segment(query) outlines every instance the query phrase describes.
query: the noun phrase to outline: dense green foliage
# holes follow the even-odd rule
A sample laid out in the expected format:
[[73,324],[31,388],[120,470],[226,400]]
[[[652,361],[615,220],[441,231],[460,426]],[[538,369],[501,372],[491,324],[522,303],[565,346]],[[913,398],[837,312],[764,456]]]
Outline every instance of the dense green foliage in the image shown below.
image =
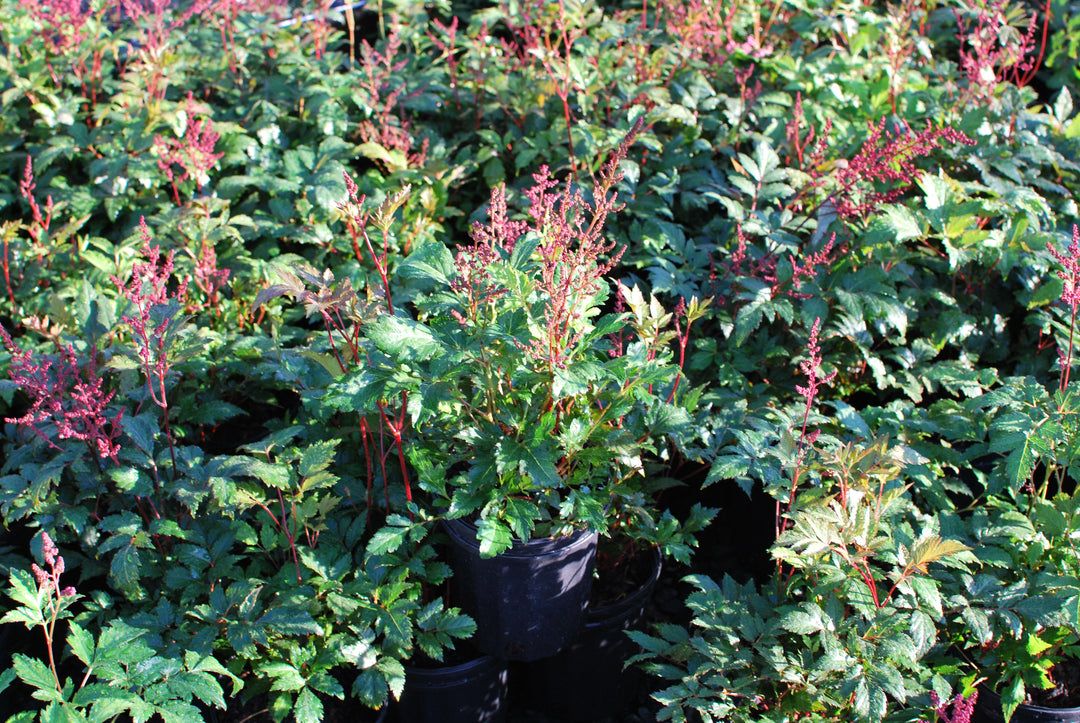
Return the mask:
[[712,511],[697,505],[681,519],[654,504],[673,460],[700,460],[706,484],[762,489],[776,500],[772,578],[748,583],[694,576],[690,624],[639,635],[642,665],[664,679],[661,719],[914,720],[981,682],[1001,692],[1007,710],[1053,682],[1053,664],[1077,651],[1080,562],[1074,549],[1080,383],[1073,378],[1080,292],[1079,121],[1070,89],[1080,74],[1072,5],[945,0],[921,3],[508,0],[504,3],[392,0],[344,11],[320,5],[307,17],[274,0],[182,2],[0,0],[0,368],[0,513],[6,533],[0,561],[11,584],[3,622],[33,629],[48,657],[15,654],[0,680],[5,696],[25,688],[47,720],[200,720],[201,711],[264,694],[274,720],[320,721],[329,698],[354,698],[375,709],[402,692],[405,662],[420,652],[436,660],[474,625],[446,602],[438,520],[443,515],[477,520],[488,554],[542,530],[619,528],[685,561]]

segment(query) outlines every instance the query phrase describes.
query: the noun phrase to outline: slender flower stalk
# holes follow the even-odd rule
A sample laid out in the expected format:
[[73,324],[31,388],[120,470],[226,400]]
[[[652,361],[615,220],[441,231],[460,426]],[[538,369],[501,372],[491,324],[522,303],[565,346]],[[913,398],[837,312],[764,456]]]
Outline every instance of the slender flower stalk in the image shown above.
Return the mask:
[[68,586],[61,589],[59,578],[65,570],[64,560],[48,533],[42,531],[42,553],[47,570],[32,562],[31,569],[38,585],[39,595],[46,596],[48,616],[45,621],[43,630],[45,637],[50,669],[58,692],[63,689],[56,665],[54,649],[56,623],[66,606],[65,599],[76,597],[75,587]]
[[[791,485],[784,514],[789,514],[795,502],[807,452],[817,439],[820,430],[808,431],[809,418],[821,385],[831,383],[837,375],[837,370],[822,376],[819,370],[823,361],[819,341],[821,319],[817,318],[812,326],[807,346],[808,358],[799,363],[799,368],[806,377],[807,381],[806,385],[796,385],[796,390],[804,400],[804,410],[797,450],[797,460],[795,468],[791,474]],[[784,517],[781,513],[781,503],[779,498],[776,503],[775,524],[776,538],[785,530]]]
[[1060,252],[1052,243],[1047,242],[1047,249],[1051,255],[1063,268],[1057,272],[1063,283],[1061,300],[1069,309],[1069,334],[1067,350],[1059,353],[1060,378],[1059,389],[1063,392],[1068,385],[1074,352],[1077,310],[1080,305],[1080,227],[1074,224],[1071,242],[1065,253]]
[[[169,291],[175,251],[163,255],[159,247],[150,245],[152,238],[144,219],[140,219],[140,229],[146,261],[136,262],[127,284],[116,277],[111,278],[119,291],[134,307],[134,313],[121,317],[133,333],[151,401],[162,410],[163,425],[175,470],[175,444],[169,417],[170,408],[167,392],[167,379],[172,365],[168,346],[169,332],[174,316],[170,314],[163,317],[154,313],[155,309],[168,306],[173,301],[182,302],[187,296],[187,280],[181,281],[175,291]],[[161,492],[155,469],[155,492]]]

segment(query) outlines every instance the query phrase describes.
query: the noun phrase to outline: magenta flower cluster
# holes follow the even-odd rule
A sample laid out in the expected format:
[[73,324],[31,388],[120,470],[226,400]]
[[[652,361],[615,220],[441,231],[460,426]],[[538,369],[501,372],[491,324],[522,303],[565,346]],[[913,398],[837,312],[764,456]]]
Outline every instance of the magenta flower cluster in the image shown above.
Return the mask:
[[75,587],[68,586],[61,589],[59,585],[59,577],[65,570],[64,558],[59,555],[58,549],[47,532],[42,531],[42,553],[48,572],[35,563],[31,563],[31,569],[40,589],[55,593],[60,597],[70,597],[76,595]]
[[106,411],[115,391],[104,391],[97,364],[97,348],[91,345],[86,363],[81,363],[72,345],[59,345],[58,356],[36,359],[32,351],[23,351],[4,329],[0,327],[0,337],[12,356],[9,371],[11,378],[30,398],[31,408],[20,418],[7,418],[3,421],[26,427],[53,447],[58,447],[42,430],[43,425],[54,424],[58,439],[76,439],[84,442],[101,458],[109,458],[116,462],[123,409],[110,419]]
[[[865,218],[877,210],[881,205],[896,202],[915,182],[918,175],[915,159],[929,155],[934,149],[941,147],[943,141],[955,144],[974,145],[974,141],[965,134],[950,127],[933,128],[929,125],[918,133],[910,130],[886,133],[884,118],[879,124],[870,124],[870,134],[860,150],[850,161],[839,166],[833,177],[837,185],[835,196],[837,213],[842,219]],[[889,184],[888,188],[881,190],[874,187],[875,183]]]
[[165,381],[169,367],[169,361],[166,342],[169,319],[154,319],[152,313],[153,308],[167,305],[171,299],[181,300],[185,298],[187,290],[187,280],[181,281],[176,291],[170,292],[168,287],[172,275],[175,250],[163,255],[158,246],[151,247],[151,236],[144,219],[140,219],[140,231],[143,243],[143,252],[147,260],[135,263],[130,280],[126,284],[116,277],[111,278],[120,293],[134,305],[135,312],[122,318],[129,325],[135,338],[152,400],[163,409],[169,408],[165,393]]
[[[165,174],[172,185],[175,202],[179,205],[180,199],[177,184],[189,178],[194,179],[197,188],[201,189],[207,178],[207,174],[225,154],[213,152],[220,135],[214,131],[212,121],[208,118],[188,120],[183,138],[177,139],[156,135],[154,139],[154,150],[158,156],[157,165]],[[194,109],[191,94],[189,93],[188,105],[190,114]],[[174,166],[178,166],[182,172],[178,176],[174,171]]]
[[941,723],[970,723],[978,695],[978,690],[972,692],[971,697],[965,698],[962,694],[958,694],[951,700],[942,701],[934,691],[930,693],[931,704],[934,708],[937,720]]

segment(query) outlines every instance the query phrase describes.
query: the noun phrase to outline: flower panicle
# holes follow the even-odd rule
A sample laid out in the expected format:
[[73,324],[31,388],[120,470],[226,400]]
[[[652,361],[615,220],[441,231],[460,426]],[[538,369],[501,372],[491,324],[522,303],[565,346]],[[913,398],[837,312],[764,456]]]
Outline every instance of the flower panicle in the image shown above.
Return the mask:
[[[934,709],[936,720],[942,723],[971,723],[972,718],[978,695],[978,691],[974,690],[969,698],[961,694],[957,694],[953,699],[942,701],[933,690],[930,694],[931,705]],[[919,723],[926,723],[924,720]]]
[[40,590],[46,591],[50,598],[54,594],[59,598],[70,597],[76,595],[76,590],[73,586],[59,587],[59,576],[65,572],[65,565],[63,557],[59,555],[59,550],[47,532],[42,531],[42,553],[47,570],[34,563],[31,564],[31,569]]
[[817,318],[812,327],[807,347],[808,358],[799,363],[799,368],[807,378],[807,385],[796,385],[796,390],[806,401],[808,407],[812,404],[818,393],[820,385],[830,385],[837,375],[837,370],[821,377],[819,369],[823,361],[819,341],[821,319]]
[[1064,253],[1058,250],[1051,242],[1047,242],[1048,251],[1054,259],[1062,268],[1057,273],[1063,284],[1061,300],[1075,312],[1080,302],[1080,227],[1074,223],[1071,242]]
[[85,363],[81,362],[72,345],[58,345],[58,356],[36,359],[32,351],[23,351],[4,329],[0,327],[0,338],[12,357],[8,372],[13,382],[27,394],[31,403],[30,409],[20,418],[4,418],[6,422],[26,427],[52,447],[58,447],[41,427],[47,424],[54,424],[57,438],[83,441],[102,459],[108,458],[118,465],[119,437],[122,431],[121,422],[124,412],[123,407],[111,419],[106,413],[116,391],[105,391],[97,366],[97,347],[91,345]]

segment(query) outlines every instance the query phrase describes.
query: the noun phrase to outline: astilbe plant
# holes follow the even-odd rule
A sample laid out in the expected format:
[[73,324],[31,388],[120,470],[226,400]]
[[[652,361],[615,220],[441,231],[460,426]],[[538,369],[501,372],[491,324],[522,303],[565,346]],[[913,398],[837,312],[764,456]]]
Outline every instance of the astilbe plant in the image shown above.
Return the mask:
[[[22,622],[29,627],[40,627],[44,636],[48,661],[48,672],[55,686],[55,692],[49,692],[53,698],[63,694],[63,685],[57,666],[55,647],[57,640],[56,625],[59,620],[70,617],[68,609],[78,598],[75,588],[70,586],[60,588],[60,575],[65,572],[65,562],[48,533],[43,531],[41,535],[41,547],[45,568],[33,562],[31,568],[36,587],[28,586],[25,574],[12,573],[11,581],[15,600],[23,604],[23,609],[16,609],[5,614],[0,623]],[[34,660],[19,655],[15,660],[15,671],[25,676],[33,667]]]
[[[287,295],[303,303],[309,316],[317,316],[322,320],[331,354],[341,376],[364,369],[369,362],[360,343],[361,326],[373,312],[371,304],[361,303],[349,279],[337,280],[330,269],[320,273],[308,266],[293,270],[278,270],[279,282],[260,291],[254,303],[255,309],[278,296]],[[344,174],[348,197],[341,207],[357,261],[365,261],[374,266],[382,293],[381,304],[390,315],[396,313],[390,285],[391,265],[391,229],[396,211],[408,200],[411,188],[407,185],[373,209],[368,207],[351,176]],[[391,495],[388,465],[391,456],[396,454],[406,503],[412,503],[412,488],[407,467],[404,439],[407,424],[408,392],[403,390],[398,398],[379,400],[374,422],[362,414],[359,420],[367,479],[366,515],[369,520],[373,509],[373,488],[377,467],[383,481],[386,510],[391,510]],[[378,249],[369,232],[372,225],[381,232],[382,247]]]
[[403,41],[398,28],[393,26],[380,50],[365,40],[361,45],[357,74],[358,86],[368,110],[368,116],[359,122],[358,129],[361,141],[376,147],[369,154],[389,171],[423,166],[427,157],[428,139],[417,141],[402,105],[410,98],[404,94],[406,87],[400,80],[401,72],[410,64],[403,51]]
[[[226,670],[212,655],[189,651],[181,660],[165,661],[156,654],[142,629],[130,626],[122,620],[114,620],[96,637],[74,620],[70,608],[83,597],[71,586],[61,587],[60,577],[65,571],[65,561],[48,532],[41,531],[41,548],[44,567],[31,563],[32,576],[19,568],[11,571],[7,594],[16,605],[0,619],[0,624],[22,623],[29,629],[40,629],[44,637],[47,663],[18,651],[12,655],[12,668],[0,672],[0,693],[18,678],[33,691],[32,697],[45,703],[43,711],[21,711],[17,720],[112,720],[125,713],[137,718],[148,719],[159,716],[165,720],[198,720],[201,712],[192,699],[224,709],[224,692],[214,675],[229,676],[237,685],[241,681]],[[58,650],[64,640],[69,651],[82,665],[84,672],[78,680],[66,678]],[[66,636],[59,632],[57,622],[70,619]]]
[[[678,370],[661,328],[673,319],[656,301],[623,291],[623,301],[634,310],[635,342],[615,351],[607,340],[631,322],[627,314],[601,315],[612,285],[606,277],[619,254],[603,233],[605,222],[618,206],[613,192],[620,178],[620,163],[633,139],[632,133],[605,163],[592,192],[555,181],[546,167],[537,171],[523,194],[528,203],[523,220],[512,217],[503,188],[492,191],[487,222],[474,224],[470,242],[453,253],[440,244],[428,244],[414,251],[397,270],[403,286],[389,292],[410,295],[417,315],[382,313],[361,328],[365,362],[362,375],[346,383],[338,399],[376,411],[408,394],[406,451],[420,483],[440,511],[477,522],[482,555],[498,554],[518,539],[559,534],[584,526],[603,531],[623,500],[641,501],[642,454],[657,451],[667,438],[683,435],[689,417],[674,392]],[[680,323],[690,323],[701,315],[701,303],[690,301]]]
[[1071,242],[1064,253],[1058,250],[1051,242],[1047,242],[1047,249],[1051,256],[1062,268],[1057,273],[1062,282],[1061,302],[1069,309],[1069,323],[1067,348],[1059,349],[1059,362],[1060,376],[1059,389],[1064,392],[1069,382],[1071,368],[1073,361],[1077,311],[1080,304],[1080,227],[1074,224],[1072,234]]
[[[174,435],[171,428],[168,382],[172,361],[170,355],[177,325],[180,321],[178,313],[187,294],[187,279],[181,281],[171,290],[175,250],[163,255],[159,246],[151,246],[152,237],[143,218],[139,227],[145,260],[136,262],[126,283],[116,276],[112,280],[119,292],[134,308],[133,312],[122,317],[132,334],[136,348],[136,354],[145,378],[148,397],[162,412],[162,422],[174,468],[176,464]],[[155,488],[160,486],[155,466]]]
[[[183,137],[178,139],[155,135],[154,140],[154,152],[158,156],[157,165],[166,176],[171,184],[175,203],[180,206],[181,201],[177,184],[181,183],[190,178],[194,180],[196,189],[200,190],[209,180],[208,172],[214,168],[218,161],[223,157],[223,153],[214,153],[214,147],[220,136],[213,129],[213,122],[208,118],[193,118],[196,107],[190,94],[186,106],[189,115]],[[178,166],[182,172],[176,173],[173,166]]]
[[[820,373],[823,361],[819,340],[821,318],[814,320],[807,345],[807,358],[799,363],[799,367],[806,378],[806,385],[796,385],[796,391],[803,398],[804,408],[795,456],[794,466],[789,472],[791,486],[786,499],[786,513],[789,514],[794,506],[802,476],[806,468],[807,456],[817,439],[820,431],[809,429],[809,422],[820,387],[831,383],[839,373],[835,370],[825,374]],[[776,504],[776,530],[778,538],[786,527],[786,523],[781,515],[781,501],[778,497]]]
[[[959,65],[967,82],[962,98],[963,102],[985,104],[991,101],[1001,83],[1008,81],[1018,86],[1027,85],[1035,76],[1045,51],[1049,21],[1050,2],[1045,3],[1042,33],[1038,56],[1033,56],[1037,44],[1038,18],[1036,12],[1026,17],[1022,7],[1012,5],[1008,0],[983,0],[966,9],[976,17],[972,28],[959,10],[955,10],[959,29],[957,36],[961,43]],[[1019,26],[1026,19],[1028,27]]]
[[[838,215],[844,220],[864,220],[881,206],[897,202],[915,182],[919,172],[914,160],[927,156],[945,142],[955,144],[974,145],[974,141],[962,132],[948,126],[935,128],[929,124],[922,130],[917,132],[907,128],[886,133],[886,122],[883,118],[878,124],[869,123],[870,134],[858,152],[850,160],[838,165],[829,182],[837,186],[831,195]],[[887,185],[883,190],[878,184]]]
[[99,371],[97,347],[91,345],[82,361],[71,344],[58,344],[57,355],[35,358],[34,351],[23,351],[4,328],[0,328],[0,336],[12,357],[9,369],[11,380],[30,398],[30,409],[19,418],[5,418],[6,422],[25,427],[52,447],[59,449],[52,437],[82,441],[93,457],[100,460],[107,458],[117,463],[123,408],[110,418],[107,410],[116,392],[106,391]]

